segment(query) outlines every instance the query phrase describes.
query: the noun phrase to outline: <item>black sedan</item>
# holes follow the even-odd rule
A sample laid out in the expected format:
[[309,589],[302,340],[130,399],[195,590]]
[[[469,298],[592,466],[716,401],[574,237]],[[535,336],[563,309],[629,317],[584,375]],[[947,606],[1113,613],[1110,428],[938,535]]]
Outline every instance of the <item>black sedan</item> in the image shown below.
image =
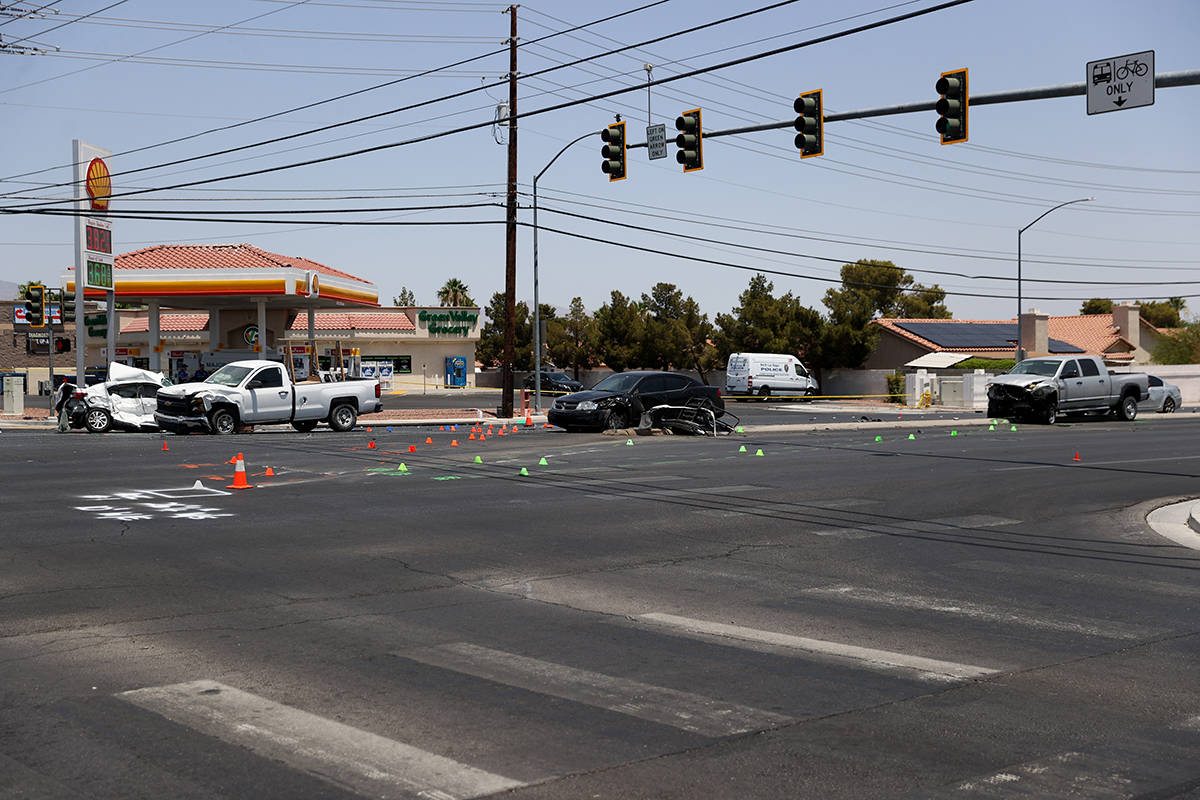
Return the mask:
[[[571,378],[567,374],[560,372],[541,372],[541,391],[553,393],[566,393],[577,392],[583,388],[583,384]],[[531,374],[524,379],[523,384],[524,388],[532,390],[535,388],[535,375]]]
[[719,417],[724,413],[724,402],[717,387],[708,386],[687,375],[667,372],[628,372],[614,374],[602,380],[591,389],[556,399],[548,414],[550,424],[570,430],[588,428],[619,429],[637,425],[643,412],[660,405],[683,406],[701,406],[709,408]]

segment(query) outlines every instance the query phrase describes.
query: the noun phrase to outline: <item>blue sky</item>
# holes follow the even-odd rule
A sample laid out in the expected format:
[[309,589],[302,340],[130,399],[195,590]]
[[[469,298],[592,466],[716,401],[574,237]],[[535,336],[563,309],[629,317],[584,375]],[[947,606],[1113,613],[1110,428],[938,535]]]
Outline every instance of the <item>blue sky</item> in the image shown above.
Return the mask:
[[[1083,96],[976,107],[967,144],[939,146],[934,111],[828,124],[824,156],[800,160],[788,129],[706,141],[704,170],[684,175],[673,157],[649,163],[644,149],[630,151],[629,179],[611,184],[600,171],[599,136],[570,147],[539,182],[541,224],[605,240],[806,276],[772,276],[777,292],[790,291],[815,308],[844,260],[886,258],[952,293],[946,303],[958,318],[1011,318],[1015,312],[1016,231],[1056,203],[1093,195],[1097,200],[1058,210],[1024,234],[1024,293],[1028,298],[1151,297],[1199,294],[1200,163],[1193,133],[1200,127],[1200,87],[1158,89],[1155,106],[1088,117]],[[256,117],[502,49],[509,23],[504,4],[431,0],[220,0],[190,4],[129,0],[51,31],[114,0],[60,0],[43,17],[0,24],[0,40],[45,52],[0,57],[0,109],[7,144],[0,156],[0,203],[61,196],[73,137],[120,152]],[[821,87],[828,112],[933,100],[939,73],[968,66],[973,94],[1082,81],[1087,61],[1154,49],[1157,73],[1200,68],[1200,5],[1192,0],[1129,2],[977,0],[966,5],[653,89],[651,121],[672,124],[679,112],[699,105],[708,131],[790,118],[797,93]],[[116,209],[288,210],[503,202],[506,167],[502,131],[484,128],[313,166],[113,201]],[[426,304],[448,277],[464,280],[480,304],[504,287],[503,225],[319,226],[117,220],[113,238],[120,253],[159,243],[244,241],[278,253],[307,257],[374,281],[386,301],[406,285]],[[657,79],[935,5],[851,0],[837,3],[798,2],[699,32],[521,81],[520,112],[644,82],[649,62]],[[660,280],[675,283],[711,316],[729,310],[753,273],[542,232],[539,243],[541,300],[563,308],[578,294],[592,311],[615,289],[636,297]],[[115,179],[115,191],[205,179],[391,143],[493,119],[506,88],[486,88],[463,97],[294,140]],[[507,73],[506,52],[479,61],[262,122],[112,159],[117,172],[247,144],[492,84]],[[616,20],[521,48],[518,71],[528,73],[766,5],[672,0]],[[532,179],[567,141],[623,116],[633,141],[644,141],[647,100],[645,89],[521,120],[518,137],[522,206],[528,206]],[[5,215],[0,216],[0,280],[55,282],[73,255],[68,220]],[[519,38],[524,42],[639,5],[543,1],[518,10]],[[420,222],[503,220],[503,207],[359,213],[344,218]],[[519,232],[518,299],[532,299],[532,236],[526,227]],[[554,214],[554,210],[724,241],[703,244]],[[1076,313],[1080,299],[1026,300],[1051,314]],[[1040,281],[1109,281],[1105,286]]]

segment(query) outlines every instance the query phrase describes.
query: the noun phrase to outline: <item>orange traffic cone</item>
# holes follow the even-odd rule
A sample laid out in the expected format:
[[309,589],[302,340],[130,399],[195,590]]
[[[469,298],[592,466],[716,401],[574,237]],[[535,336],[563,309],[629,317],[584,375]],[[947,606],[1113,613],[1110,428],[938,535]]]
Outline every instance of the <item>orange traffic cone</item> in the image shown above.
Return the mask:
[[265,473],[265,477],[275,477],[275,473],[272,467],[268,466]]
[[376,443],[374,440],[370,440],[368,444],[368,449],[376,449]]
[[166,441],[165,443],[165,439],[162,444],[162,451],[164,452],[168,451],[168,447]]
[[240,453],[230,459],[225,463],[232,464],[236,465],[237,461],[243,457]]
[[452,439],[452,441],[450,445],[452,447],[459,447],[458,443],[456,439]]
[[244,489],[255,488],[247,483],[245,464],[243,457],[239,452],[237,460],[233,484],[226,487],[232,489]]
[[527,416],[525,419],[525,423],[524,423],[527,427],[532,425],[532,421],[531,416]]
[[1081,460],[1079,455],[1079,451],[1077,450],[1076,449],[1074,456],[1073,461],[1078,462]]
[[427,437],[426,441],[425,439],[425,444],[433,444],[432,438],[431,437]]

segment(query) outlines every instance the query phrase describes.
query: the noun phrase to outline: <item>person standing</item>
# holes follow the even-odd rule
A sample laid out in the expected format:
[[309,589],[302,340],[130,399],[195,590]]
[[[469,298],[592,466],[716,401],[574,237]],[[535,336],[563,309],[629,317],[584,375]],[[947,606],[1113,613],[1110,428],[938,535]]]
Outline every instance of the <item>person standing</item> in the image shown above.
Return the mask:
[[181,364],[176,376],[178,384],[188,383],[191,379],[185,364]]

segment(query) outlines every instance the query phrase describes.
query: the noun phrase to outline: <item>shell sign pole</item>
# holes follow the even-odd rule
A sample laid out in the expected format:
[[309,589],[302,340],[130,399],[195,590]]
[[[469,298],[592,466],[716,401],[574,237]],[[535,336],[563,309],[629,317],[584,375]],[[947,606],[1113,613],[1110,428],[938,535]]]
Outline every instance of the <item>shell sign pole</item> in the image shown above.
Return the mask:
[[[114,256],[112,233],[112,221],[108,217],[112,188],[110,167],[107,161],[112,152],[88,144],[76,139],[73,143],[74,181],[76,188],[76,212],[74,219],[76,320],[84,319],[85,290],[103,290],[107,298],[107,353],[115,353],[114,283],[113,278]],[[82,387],[84,379],[86,332],[83,325],[76,325],[76,380]]]

